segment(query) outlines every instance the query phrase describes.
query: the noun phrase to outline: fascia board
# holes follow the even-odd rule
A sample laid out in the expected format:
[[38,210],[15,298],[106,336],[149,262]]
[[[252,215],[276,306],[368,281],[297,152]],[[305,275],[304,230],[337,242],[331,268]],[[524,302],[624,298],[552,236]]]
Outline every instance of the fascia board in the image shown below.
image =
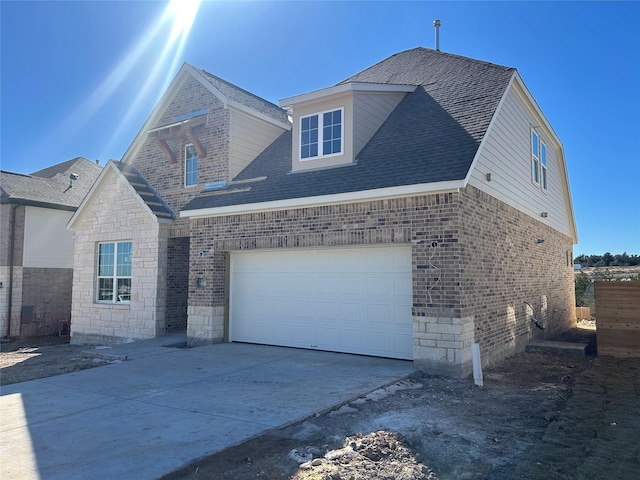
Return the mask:
[[38,207],[47,209],[64,211],[68,211],[72,212],[77,210],[77,207],[69,205],[60,204],[45,202],[34,200],[27,200],[11,197],[0,199],[0,204],[7,204],[21,206],[25,206]]
[[470,181],[472,173],[475,169],[484,148],[485,144],[491,133],[497,118],[499,118],[500,113],[513,84],[517,72],[514,72],[502,96],[486,130],[469,169],[464,180],[465,188]]
[[138,203],[146,210],[152,219],[157,223],[166,223],[163,221],[167,219],[161,219],[155,215],[148,205],[144,201],[127,179],[124,175],[114,164],[113,167],[116,173],[120,179],[135,198]]
[[171,220],[163,219],[158,218],[144,202],[140,196],[122,173],[116,166],[114,161],[110,160],[105,167],[87,195],[86,195],[81,204],[67,223],[67,230],[73,230],[73,226],[83,213],[83,210],[89,206],[102,188],[102,182],[107,175],[112,172],[125,184],[127,188],[136,199],[136,200],[149,214],[157,223],[171,223]]
[[81,203],[67,223],[66,230],[73,230],[74,225],[83,213],[84,209],[90,205],[97,194],[102,188],[102,182],[105,177],[112,169],[116,171],[118,170],[113,160],[109,160],[87,194],[85,196]]
[[238,102],[232,100],[228,100],[227,105],[232,108],[265,121],[276,126],[286,130],[291,130],[292,124],[288,122],[282,122],[275,119],[269,116]]
[[571,224],[574,244],[578,244],[579,241],[573,206],[572,198],[565,159],[564,148],[562,144],[560,144],[561,168],[562,173],[564,182],[564,194],[569,216],[571,219]]
[[281,122],[269,116],[238,102],[235,101],[228,98],[214,86],[199,72],[194,69],[191,65],[187,64],[187,70],[211,93],[223,103],[225,110],[229,107],[239,110],[287,130],[291,130],[291,126],[289,123]]
[[516,70],[514,75],[516,84],[524,95],[528,102],[528,106],[533,110],[535,116],[539,118],[547,132],[554,140],[556,143],[562,147],[562,143],[551,125],[538,105],[536,101],[529,91],[524,82]]
[[561,172],[563,177],[564,195],[567,208],[567,213],[571,221],[571,226],[574,245],[578,243],[577,225],[576,224],[572,201],[564,151],[564,147],[558,136],[524,83],[520,75],[516,73],[517,84],[521,91],[529,102],[529,104],[543,124],[548,133],[558,145],[560,153],[560,162]]
[[227,107],[228,100],[226,96],[218,89],[211,84],[204,76],[189,64],[185,62],[185,69],[195,78],[211,93],[223,103],[225,108]]
[[412,92],[418,87],[414,85],[386,84],[369,83],[351,82],[352,83],[343,84],[283,99],[278,103],[282,107],[288,107],[297,104],[320,99],[334,95],[350,91],[373,92],[403,92],[407,93]]
[[454,192],[458,191],[464,187],[464,180],[450,181],[422,184],[409,185],[346,193],[289,199],[265,202],[190,210],[184,210],[180,212],[180,217],[195,218],[221,216],[226,215],[290,209],[344,203],[351,203],[392,198],[413,196],[423,194],[433,194]]

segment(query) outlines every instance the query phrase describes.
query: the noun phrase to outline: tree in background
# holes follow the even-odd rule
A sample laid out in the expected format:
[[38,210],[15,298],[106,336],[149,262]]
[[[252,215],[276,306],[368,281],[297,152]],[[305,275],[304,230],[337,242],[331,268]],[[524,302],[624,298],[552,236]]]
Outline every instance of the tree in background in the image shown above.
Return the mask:
[[612,255],[609,251],[602,255],[587,255],[583,254],[578,256],[574,259],[574,264],[579,264],[583,267],[594,267],[617,266],[633,266],[640,265],[640,255],[629,255],[625,252],[621,254]]
[[581,307],[587,307],[594,308],[594,296],[593,285],[591,281],[587,275],[582,273],[575,276],[575,292],[576,306]]

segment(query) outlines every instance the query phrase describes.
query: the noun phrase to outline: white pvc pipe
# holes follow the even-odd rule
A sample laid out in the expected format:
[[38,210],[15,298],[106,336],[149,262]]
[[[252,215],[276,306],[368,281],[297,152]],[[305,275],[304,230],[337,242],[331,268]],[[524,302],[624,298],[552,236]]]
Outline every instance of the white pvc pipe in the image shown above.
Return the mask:
[[483,387],[483,377],[481,360],[480,353],[480,347],[478,343],[474,343],[472,346],[472,352],[473,374],[475,386],[476,385],[480,387]]

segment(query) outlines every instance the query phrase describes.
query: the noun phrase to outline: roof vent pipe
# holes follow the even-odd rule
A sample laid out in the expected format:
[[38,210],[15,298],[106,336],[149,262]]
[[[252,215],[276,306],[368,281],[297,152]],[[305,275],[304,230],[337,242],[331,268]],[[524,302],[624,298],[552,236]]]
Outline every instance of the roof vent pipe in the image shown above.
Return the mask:
[[441,20],[437,19],[433,21],[433,23],[435,30],[435,49],[436,51],[440,51],[439,44],[439,28],[441,25]]

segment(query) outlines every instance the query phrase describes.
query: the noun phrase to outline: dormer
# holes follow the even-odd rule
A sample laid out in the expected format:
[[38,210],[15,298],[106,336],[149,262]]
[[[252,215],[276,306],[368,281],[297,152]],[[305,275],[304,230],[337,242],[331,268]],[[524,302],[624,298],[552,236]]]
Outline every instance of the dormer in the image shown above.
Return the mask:
[[288,108],[289,115],[292,119],[292,172],[353,164],[358,154],[406,94],[415,90],[416,86],[351,82],[281,100],[279,106]]

